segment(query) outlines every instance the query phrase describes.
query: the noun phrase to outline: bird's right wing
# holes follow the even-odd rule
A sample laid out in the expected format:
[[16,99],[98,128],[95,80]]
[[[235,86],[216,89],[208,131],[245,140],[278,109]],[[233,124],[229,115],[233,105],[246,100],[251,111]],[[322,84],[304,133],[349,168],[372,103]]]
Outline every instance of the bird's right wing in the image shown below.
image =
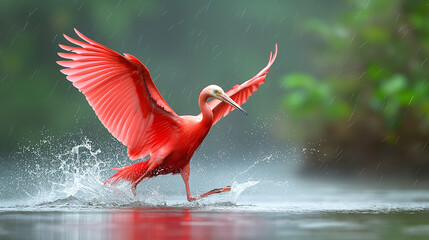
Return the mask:
[[177,131],[180,118],[165,101],[156,88],[146,67],[136,58],[128,54],[122,55],[86,37],[75,29],[76,34],[86,42],[79,41],[64,35],[67,40],[80,47],[59,46],[68,53],[58,53],[60,57],[70,60],[56,62],[60,65],[67,68],[61,70],[73,84],[77,88],[83,93],[101,121],[111,134],[128,147],[128,156],[134,160],[155,152],[165,145]]
[[[265,82],[266,75],[268,72],[271,66],[274,62],[276,58],[277,54],[277,45],[276,43],[275,48],[274,56],[271,51],[269,61],[267,66],[258,73],[254,77],[240,85],[235,85],[233,88],[226,92],[227,95],[238,104],[240,105],[244,104],[251,95],[258,89],[261,84]],[[235,108],[228,104],[217,99],[214,99],[207,104],[212,109],[213,113],[213,125],[223,117],[225,116],[235,109]]]

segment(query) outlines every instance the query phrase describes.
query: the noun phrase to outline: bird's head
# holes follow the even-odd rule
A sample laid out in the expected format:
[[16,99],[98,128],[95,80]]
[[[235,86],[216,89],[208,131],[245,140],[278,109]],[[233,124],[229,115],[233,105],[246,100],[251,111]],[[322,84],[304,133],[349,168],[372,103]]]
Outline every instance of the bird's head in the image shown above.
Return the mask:
[[232,106],[247,115],[247,112],[238,104],[234,101],[226,94],[222,88],[216,85],[211,85],[207,87],[207,89],[209,93],[212,97],[224,102]]

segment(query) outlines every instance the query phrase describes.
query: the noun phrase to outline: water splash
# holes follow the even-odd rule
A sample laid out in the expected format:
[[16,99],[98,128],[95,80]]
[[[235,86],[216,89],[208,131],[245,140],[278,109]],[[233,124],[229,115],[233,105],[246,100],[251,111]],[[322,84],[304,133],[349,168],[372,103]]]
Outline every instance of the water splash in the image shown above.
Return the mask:
[[238,199],[243,192],[250,187],[251,187],[259,183],[259,181],[250,181],[243,183],[239,184],[236,182],[234,182],[231,188],[230,194],[233,202],[235,203],[239,200]]
[[51,158],[46,159],[45,153],[37,152],[37,155],[43,155],[42,159],[33,159],[34,163],[27,163],[25,171],[26,177],[21,184],[20,188],[29,198],[19,204],[24,207],[38,206],[39,207],[62,207],[119,206],[133,203],[137,201],[131,193],[120,187],[116,188],[106,187],[104,183],[110,169],[109,164],[99,158],[100,149],[94,150],[89,139],[85,138],[83,142],[62,153],[51,156]]
[[[63,209],[121,207],[166,206],[180,206],[217,205],[221,204],[235,205],[243,192],[250,187],[258,183],[257,181],[249,181],[242,183],[236,182],[236,177],[244,175],[260,161],[266,161],[265,159],[259,160],[247,169],[234,177],[231,192],[211,196],[191,204],[187,202],[182,192],[166,193],[167,188],[172,186],[163,186],[164,182],[155,187],[147,184],[139,189],[138,198],[134,197],[127,182],[121,182],[114,187],[104,185],[104,181],[112,174],[111,164],[119,164],[111,159],[103,159],[104,155],[100,149],[94,149],[93,144],[89,139],[85,138],[81,143],[71,147],[65,147],[69,150],[58,153],[58,149],[52,149],[52,139],[48,141],[41,141],[41,144],[48,148],[49,154],[39,146],[31,146],[31,152],[35,155],[29,158],[24,158],[25,164],[23,171],[26,174],[16,173],[17,176],[25,175],[20,181],[19,188],[28,197],[24,200],[20,198],[19,203],[13,202],[9,207],[47,209]],[[124,158],[121,165],[125,165],[128,160]],[[59,149],[64,149],[64,146],[58,146]]]
[[249,170],[250,170],[259,164],[263,162],[265,162],[269,163],[273,155],[271,154],[261,159],[256,160],[253,164],[243,171],[234,176],[233,181],[235,183],[237,178],[249,172]]

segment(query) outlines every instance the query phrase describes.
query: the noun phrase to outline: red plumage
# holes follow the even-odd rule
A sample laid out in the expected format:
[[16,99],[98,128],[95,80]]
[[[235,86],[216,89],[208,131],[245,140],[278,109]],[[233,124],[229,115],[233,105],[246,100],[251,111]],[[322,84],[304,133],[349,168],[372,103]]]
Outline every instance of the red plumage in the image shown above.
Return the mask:
[[[196,197],[191,197],[188,183],[189,175],[189,163],[192,156],[214,124],[234,109],[238,108],[243,111],[239,105],[243,104],[249,97],[265,80],[266,74],[277,56],[277,44],[274,55],[271,55],[267,66],[251,79],[240,85],[236,85],[226,93],[219,87],[212,85],[202,90],[199,96],[199,103],[202,113],[197,116],[178,116],[165,101],[155,86],[148,70],[145,65],[132,55],[126,54],[122,55],[86,37],[75,29],[76,34],[85,42],[74,39],[64,35],[68,41],[79,47],[74,47],[58,45],[68,53],[57,53],[68,61],[56,61],[65,68],[61,70],[73,84],[77,88],[83,93],[102,123],[112,135],[128,147],[128,154],[131,160],[135,160],[150,155],[148,160],[117,169],[117,173],[105,182],[114,184],[121,180],[131,181],[134,194],[136,185],[144,179],[153,177],[162,174],[174,174],[181,173],[186,185],[188,200],[194,200],[215,193],[229,191],[229,187],[213,190]],[[209,97],[217,98],[207,103]]]
[[[274,57],[270,54],[269,62],[268,62],[267,66],[252,78],[240,85],[235,85],[233,88],[226,92],[227,95],[237,103],[241,105],[246,102],[249,97],[253,94],[253,92],[257,90],[261,84],[265,82],[266,75],[268,72],[271,66],[274,62],[276,57],[277,51],[277,45],[276,45]],[[215,99],[208,103],[209,107],[213,110],[213,125],[223,117],[230,113],[234,108],[226,103],[219,100]]]

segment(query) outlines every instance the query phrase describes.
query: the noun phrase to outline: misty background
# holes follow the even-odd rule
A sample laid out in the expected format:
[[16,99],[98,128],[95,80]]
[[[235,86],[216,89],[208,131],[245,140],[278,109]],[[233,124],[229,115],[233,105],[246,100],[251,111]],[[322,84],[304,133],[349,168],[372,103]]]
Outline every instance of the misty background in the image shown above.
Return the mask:
[[102,149],[113,148],[117,158],[126,159],[126,148],[111,136],[98,119],[84,97],[59,71],[57,52],[61,51],[57,44],[68,44],[61,34],[76,38],[73,27],[88,37],[120,53],[129,53],[141,60],[148,68],[157,87],[168,103],[179,115],[200,114],[197,102],[199,92],[207,85],[216,84],[226,90],[251,78],[265,66],[276,42],[279,47],[278,56],[269,73],[266,81],[244,106],[248,113],[247,117],[235,111],[220,121],[211,131],[202,146],[206,158],[215,161],[227,155],[237,155],[235,162],[250,155],[265,156],[281,152],[287,160],[298,163],[297,172],[331,176],[373,176],[378,179],[387,176],[412,178],[423,178],[429,174],[429,87],[427,80],[429,73],[429,1],[384,0],[274,1],[103,1],[7,1],[0,1],[0,157],[3,164],[12,162],[36,148],[48,151],[63,144],[73,146],[87,137]]

